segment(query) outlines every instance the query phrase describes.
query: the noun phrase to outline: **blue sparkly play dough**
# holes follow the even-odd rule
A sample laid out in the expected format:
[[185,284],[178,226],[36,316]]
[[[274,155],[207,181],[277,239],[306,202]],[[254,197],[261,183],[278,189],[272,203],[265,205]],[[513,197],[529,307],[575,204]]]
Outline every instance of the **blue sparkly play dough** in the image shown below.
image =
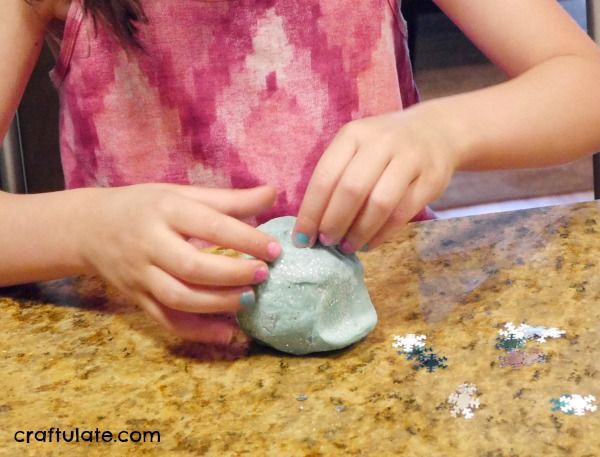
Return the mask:
[[316,246],[312,248],[299,249],[292,245],[291,234],[295,221],[295,217],[279,217],[257,227],[262,231],[278,238],[282,248],[282,255],[270,266],[269,279],[257,287],[257,299],[255,304],[238,313],[238,322],[243,330],[258,341],[281,351],[299,355],[343,348],[365,337],[377,324],[377,314],[368,294],[364,281],[364,271],[359,259],[354,255],[343,255],[334,247]]

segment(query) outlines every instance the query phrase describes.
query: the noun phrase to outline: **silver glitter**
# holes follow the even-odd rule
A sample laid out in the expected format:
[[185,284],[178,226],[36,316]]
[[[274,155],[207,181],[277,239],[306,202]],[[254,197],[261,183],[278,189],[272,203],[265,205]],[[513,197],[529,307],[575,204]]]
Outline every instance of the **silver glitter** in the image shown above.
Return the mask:
[[393,348],[398,349],[402,352],[407,354],[412,352],[416,349],[423,349],[425,345],[426,336],[421,334],[420,335],[412,334],[408,334],[404,336],[398,336],[400,335],[393,336],[394,343],[392,345]]
[[499,335],[504,338],[508,338],[520,340],[528,340],[535,339],[540,343],[545,343],[547,338],[552,338],[554,339],[563,337],[567,333],[563,330],[555,327],[549,328],[541,326],[532,326],[522,322],[517,328],[511,321],[505,324],[504,329],[499,330]]
[[583,416],[589,413],[595,412],[597,410],[596,399],[593,395],[584,396],[576,394],[563,394],[557,399],[552,399],[550,400],[553,405],[552,410],[555,411],[561,410],[560,411],[568,415],[572,415]]

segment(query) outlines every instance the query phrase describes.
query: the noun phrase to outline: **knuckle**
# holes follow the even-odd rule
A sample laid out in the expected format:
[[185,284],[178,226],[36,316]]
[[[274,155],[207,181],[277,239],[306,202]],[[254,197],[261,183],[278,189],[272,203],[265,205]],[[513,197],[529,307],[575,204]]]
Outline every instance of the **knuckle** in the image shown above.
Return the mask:
[[357,129],[357,122],[355,121],[350,121],[343,125],[338,131],[338,136],[342,138],[348,139],[349,138],[353,138]]
[[370,199],[370,203],[373,207],[378,213],[383,213],[387,214],[391,213],[394,209],[395,205],[391,198],[381,195],[372,195]]
[[385,151],[392,151],[397,149],[397,144],[398,142],[394,132],[386,131],[380,133],[375,143],[374,148],[378,150]]
[[156,198],[155,207],[157,211],[165,217],[169,217],[175,214],[176,210],[176,206],[174,200],[171,195],[160,193]]
[[184,301],[184,295],[182,291],[175,288],[170,288],[162,291],[161,300],[166,307],[177,309]]
[[191,279],[198,275],[199,266],[194,258],[188,257],[184,257],[186,258],[181,259],[179,268],[181,276],[186,279]]
[[223,223],[222,218],[218,217],[217,213],[213,214],[208,213],[200,216],[203,220],[202,228],[203,234],[210,241],[214,240],[217,237],[223,232]]
[[365,195],[366,191],[365,186],[361,182],[355,181],[345,180],[340,183],[340,188],[343,193],[347,197],[351,199],[356,199],[361,198]]
[[325,163],[320,166],[316,168],[312,176],[312,185],[315,191],[320,194],[326,192],[329,188],[331,184],[331,175],[327,170],[327,166]]

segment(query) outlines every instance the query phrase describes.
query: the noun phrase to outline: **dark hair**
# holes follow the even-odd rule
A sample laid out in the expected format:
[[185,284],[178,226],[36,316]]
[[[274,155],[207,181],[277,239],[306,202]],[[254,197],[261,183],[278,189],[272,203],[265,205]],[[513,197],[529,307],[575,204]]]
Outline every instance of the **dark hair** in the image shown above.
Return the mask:
[[[138,0],[81,0],[84,13],[92,16],[95,24],[100,20],[106,24],[123,45],[128,46],[133,46],[141,49],[141,45],[136,36],[139,23],[147,23],[147,18]],[[32,3],[37,0],[24,0],[28,3]]]
[[147,19],[143,10],[138,0],[82,0],[82,4],[84,13],[89,14],[93,17],[94,21],[101,20],[110,28],[115,35],[123,44],[141,48],[141,46],[137,38],[138,27],[140,23],[146,23]]

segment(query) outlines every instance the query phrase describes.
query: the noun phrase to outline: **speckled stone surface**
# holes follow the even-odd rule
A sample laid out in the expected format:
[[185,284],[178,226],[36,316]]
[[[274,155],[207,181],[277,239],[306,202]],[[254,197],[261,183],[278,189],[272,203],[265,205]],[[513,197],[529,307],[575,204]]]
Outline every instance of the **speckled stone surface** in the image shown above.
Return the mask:
[[[477,456],[600,456],[600,411],[584,417],[570,416],[551,410],[550,399],[565,393],[600,396],[600,213],[598,204],[592,203],[410,225],[405,232],[375,252],[362,255],[369,289],[381,321],[366,339],[347,350],[327,355],[295,357],[256,347],[246,359],[205,362],[219,356],[218,351],[178,342],[161,331],[143,313],[125,304],[95,281],[53,283],[37,289],[22,288],[0,291],[2,388],[0,400],[0,455],[163,455],[184,456],[209,455],[330,456],[334,455]],[[566,338],[549,340],[539,348],[549,355],[546,362],[516,369],[500,367],[494,339],[506,321],[566,329]],[[51,427],[114,430],[160,430],[161,444],[24,444],[13,442],[14,431],[44,429]],[[392,335],[423,332],[436,351],[449,357],[447,370],[417,370],[392,348]],[[473,383],[479,388],[481,405],[471,420],[451,417],[446,399],[461,383]]]

